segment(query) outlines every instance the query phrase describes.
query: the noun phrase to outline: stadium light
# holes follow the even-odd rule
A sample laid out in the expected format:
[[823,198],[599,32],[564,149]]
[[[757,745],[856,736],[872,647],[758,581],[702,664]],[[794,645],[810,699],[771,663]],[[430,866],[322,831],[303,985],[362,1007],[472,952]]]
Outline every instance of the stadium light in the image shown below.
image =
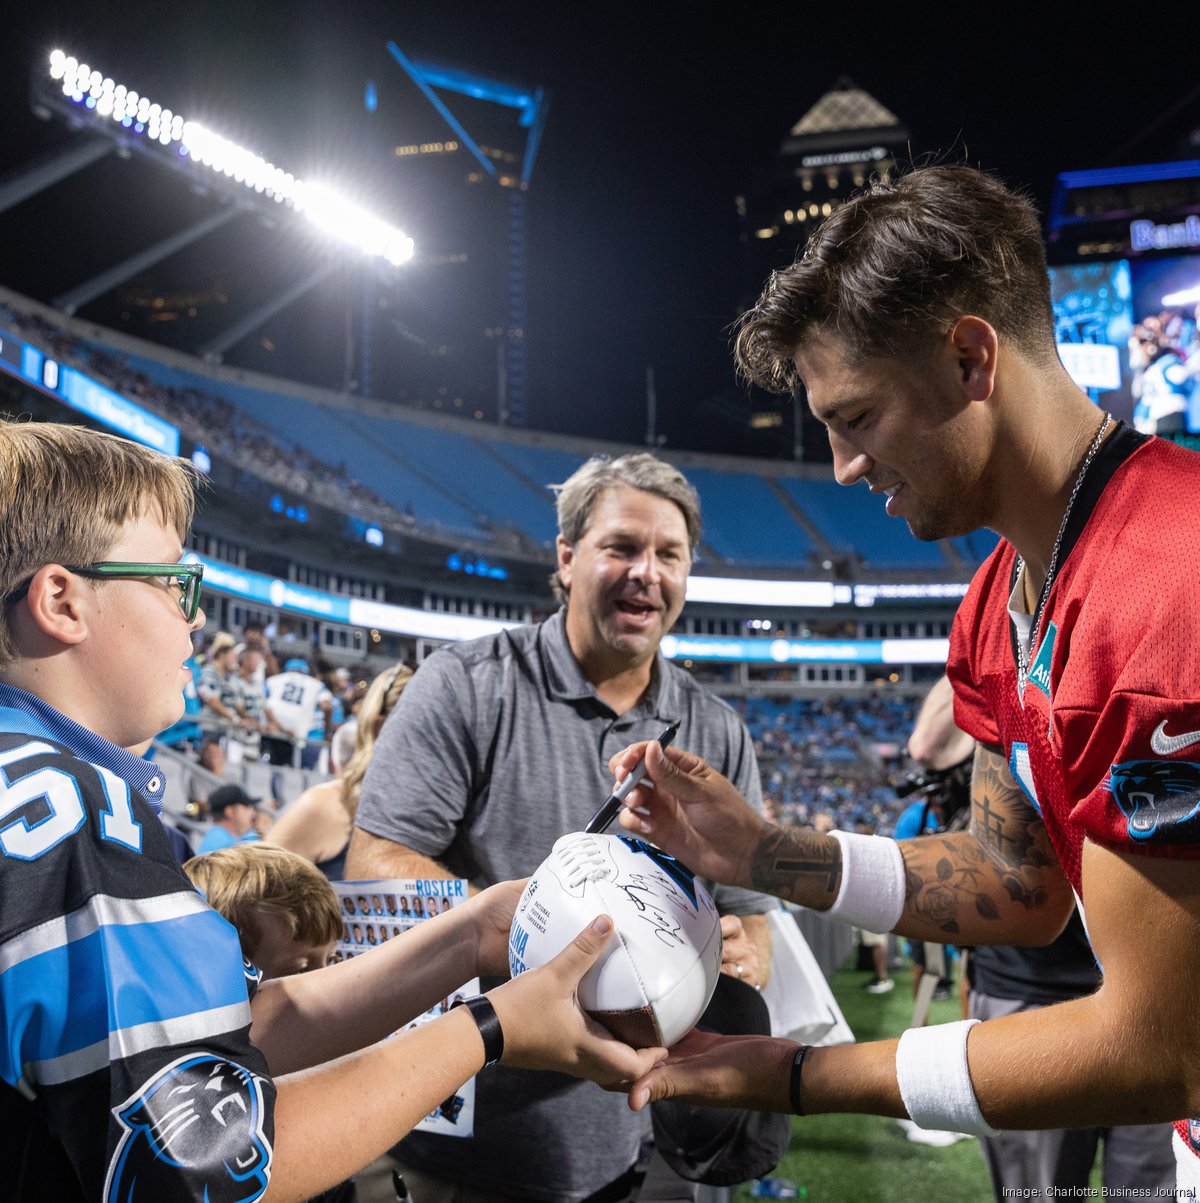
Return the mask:
[[57,48],[49,56],[49,74],[69,101],[163,147],[177,146],[178,154],[298,212],[329,237],[398,266],[414,257],[414,241],[400,229],[381,221],[327,185],[301,180],[247,149],[149,99]]

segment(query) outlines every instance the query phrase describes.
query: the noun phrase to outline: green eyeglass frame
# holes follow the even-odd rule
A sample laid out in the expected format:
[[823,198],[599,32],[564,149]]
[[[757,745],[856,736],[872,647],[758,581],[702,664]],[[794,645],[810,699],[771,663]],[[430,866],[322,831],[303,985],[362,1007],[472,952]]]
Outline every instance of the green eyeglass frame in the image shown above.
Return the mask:
[[[192,623],[199,612],[202,592],[203,564],[197,563],[179,563],[98,562],[85,565],[64,565],[71,573],[91,579],[138,579],[161,578],[173,579],[179,587],[178,601],[187,621]],[[32,578],[4,599],[7,604],[15,602],[27,594]]]

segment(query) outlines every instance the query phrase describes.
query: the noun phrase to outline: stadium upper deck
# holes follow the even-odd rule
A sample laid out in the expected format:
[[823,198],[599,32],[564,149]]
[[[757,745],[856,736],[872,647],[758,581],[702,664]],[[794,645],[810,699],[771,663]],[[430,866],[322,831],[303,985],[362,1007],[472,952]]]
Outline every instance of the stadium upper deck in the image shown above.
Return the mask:
[[[588,455],[601,451],[617,455],[637,448],[511,430],[462,419],[440,418],[279,379],[212,365],[63,315],[1,289],[0,295],[19,334],[59,360],[76,365],[100,383],[178,425],[193,444],[225,455],[291,489],[299,498],[316,497],[367,521],[397,526],[451,543],[502,547],[505,554],[543,562],[556,534],[550,485],[567,477]],[[715,575],[803,573],[829,579],[965,580],[995,541],[987,536],[931,543],[917,541],[864,490],[840,489],[824,468],[665,451],[663,455],[683,468],[701,494],[705,523],[700,565]]]

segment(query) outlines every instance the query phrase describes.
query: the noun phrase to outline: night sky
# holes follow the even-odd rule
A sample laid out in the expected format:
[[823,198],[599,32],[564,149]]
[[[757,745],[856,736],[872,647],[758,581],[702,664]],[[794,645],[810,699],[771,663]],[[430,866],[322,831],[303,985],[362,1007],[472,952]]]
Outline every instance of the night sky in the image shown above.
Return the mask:
[[[30,71],[56,45],[188,115],[197,115],[299,174],[329,173],[359,183],[363,201],[427,246],[437,242],[443,207],[408,189],[389,148],[401,141],[443,136],[443,129],[384,50],[389,37],[411,54],[453,62],[474,72],[550,88],[553,100],[529,199],[529,425],[559,432],[638,442],[643,434],[645,367],[655,365],[662,431],[670,448],[718,449],[729,442],[703,401],[730,384],[725,328],[735,315],[740,260],[733,198],[770,161],[787,130],[844,73],[893,111],[912,132],[912,158],[967,159],[1028,188],[1044,209],[1057,171],[1182,156],[1185,135],[1200,124],[1195,31],[1172,26],[1163,7],[1104,21],[1095,5],[1041,5],[1035,21],[1024,6],[894,5],[743,5],[706,18],[695,4],[363,3],[61,4],[43,0],[8,20],[0,52],[6,131],[0,142],[0,171],[10,172],[68,139],[63,125],[33,119],[27,102]],[[0,217],[0,282],[46,300],[178,225],[201,201],[163,185],[160,173],[113,159]],[[448,97],[448,104],[483,132],[515,132],[515,124]],[[278,262],[294,275],[303,248],[280,234]],[[280,353],[252,365],[287,375],[289,348],[281,325]],[[361,90],[369,77],[379,85],[379,112],[364,113]],[[238,257],[235,243],[218,238],[200,253]],[[177,267],[181,285],[200,276],[195,261]]]

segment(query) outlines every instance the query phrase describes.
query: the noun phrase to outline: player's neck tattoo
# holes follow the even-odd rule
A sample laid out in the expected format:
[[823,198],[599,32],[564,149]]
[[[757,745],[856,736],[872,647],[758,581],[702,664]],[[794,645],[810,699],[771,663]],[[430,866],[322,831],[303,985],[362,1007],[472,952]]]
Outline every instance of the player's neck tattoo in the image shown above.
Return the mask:
[[754,888],[806,906],[827,909],[836,899],[841,880],[842,862],[841,846],[838,842],[808,829],[774,826],[768,826],[751,859],[751,881]]

